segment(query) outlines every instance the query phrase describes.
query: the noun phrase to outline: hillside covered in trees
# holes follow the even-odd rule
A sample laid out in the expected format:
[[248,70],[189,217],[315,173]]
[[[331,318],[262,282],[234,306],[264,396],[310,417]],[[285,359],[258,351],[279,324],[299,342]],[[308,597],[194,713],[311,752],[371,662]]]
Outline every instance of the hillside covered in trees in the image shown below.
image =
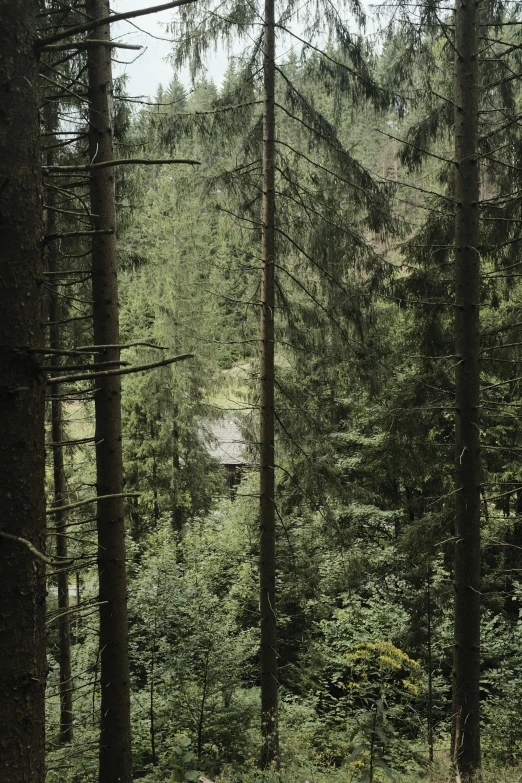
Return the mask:
[[[522,288],[520,283],[522,227],[522,10],[514,0],[367,4],[326,0],[299,4],[284,0],[178,0],[115,14],[107,0],[0,0],[0,630],[0,783],[385,783],[515,783],[522,779]],[[140,48],[115,23],[161,12],[167,11],[173,78],[148,97],[131,95],[126,77],[113,77],[114,61],[139,69]],[[217,84],[205,64],[215,50],[229,54],[227,73]]]

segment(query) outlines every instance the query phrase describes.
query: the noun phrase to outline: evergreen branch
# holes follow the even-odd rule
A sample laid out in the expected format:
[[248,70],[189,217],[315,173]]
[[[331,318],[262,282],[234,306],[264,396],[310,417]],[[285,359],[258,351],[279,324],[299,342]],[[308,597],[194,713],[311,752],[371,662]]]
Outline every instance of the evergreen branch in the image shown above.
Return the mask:
[[[283,529],[290,550],[294,574],[296,578],[298,578],[295,554],[293,546],[286,526],[283,518],[274,499],[274,509],[277,515]],[[277,412],[274,411],[274,416],[284,431],[286,432],[286,430],[282,424]],[[199,780],[203,783],[214,783],[207,778],[202,776]]]
[[[435,196],[446,200],[454,204],[458,203],[456,200],[442,193],[432,191],[410,183],[395,179],[379,175],[377,172],[372,172],[373,175],[386,182],[403,187],[405,187],[416,190],[425,194]],[[438,213],[453,217],[453,213],[442,213]],[[414,205],[420,207],[423,205]]]
[[295,198],[287,192],[276,190],[276,195],[286,199],[303,208],[309,217],[311,214],[316,216],[327,225],[352,239],[356,246],[361,249],[370,250],[370,246],[366,245],[362,237],[358,236],[354,231],[352,231],[345,226],[341,226],[330,219],[317,209],[310,205],[305,203],[299,192],[298,188],[278,167],[277,169],[291,186],[300,198]]
[[277,138],[274,142],[279,145],[284,146],[291,150],[295,154],[310,163],[313,167],[323,171],[331,175],[340,181],[366,194],[365,188],[343,177],[339,174],[315,161],[312,160],[306,155],[289,144]]
[[480,88],[486,94],[492,89],[499,86],[502,86],[512,81],[518,80],[522,77],[522,73],[512,73],[512,75],[499,79],[495,82],[490,83]]
[[399,142],[424,154],[439,160],[445,163],[457,165],[457,161],[440,156],[403,139],[401,139],[393,135],[381,130],[377,128],[374,128],[375,131],[389,138]]
[[240,104],[218,107],[214,109],[191,112],[177,113],[170,117],[169,120],[178,118],[179,117],[193,117],[213,115],[255,105],[263,105],[263,100],[252,100],[254,101],[245,102]]
[[305,116],[309,116],[314,126],[308,125],[305,121],[292,114],[278,103],[274,104],[285,111],[288,116],[299,121],[303,126],[308,128],[312,133],[325,141],[346,166],[347,162],[351,168],[360,175],[362,184],[371,191],[375,191],[375,184],[364,168],[347,152],[339,138],[333,125],[318,111],[313,107],[309,101],[288,78],[282,69],[276,66],[276,70],[281,76],[288,86],[290,101],[298,105]]
[[[494,158],[489,155],[491,154],[485,154],[479,157],[489,160],[492,163],[497,164],[512,171],[516,171],[518,172],[522,171],[522,168]],[[492,221],[496,218],[491,218]],[[499,217],[498,220],[502,220]],[[503,146],[508,146],[507,144]]]
[[222,212],[231,216],[238,220],[243,221],[249,223],[253,226],[252,230],[259,229],[262,225],[260,221],[256,221],[252,219],[238,214],[220,205],[217,206],[218,211]]
[[425,149],[428,142],[441,138],[448,134],[448,129],[451,125],[454,103],[442,97],[443,103],[435,105],[422,120],[417,122],[407,130],[407,139],[404,143],[404,147],[399,153],[399,158],[401,162],[406,164],[410,170],[421,167],[424,155],[429,153]]
[[355,69],[333,58],[324,51],[299,36],[291,30],[280,23],[276,23],[275,27],[282,30],[300,42],[305,46],[316,52],[334,65],[344,70],[352,76],[374,90],[380,91],[387,95],[391,95],[388,90],[379,85],[370,78],[368,73],[362,74]]
[[319,138],[325,142],[336,157],[338,165],[342,168],[346,167],[359,181],[361,189],[365,192],[369,227],[374,231],[380,231],[387,222],[390,229],[389,217],[385,195],[382,191],[382,186],[378,186],[365,168],[349,154],[338,137],[336,130],[328,120],[310,104],[306,97],[301,94],[280,68],[275,68],[288,85],[288,101],[300,107],[304,117],[310,118],[310,124],[306,120],[295,115],[284,106],[276,102],[276,107],[280,108],[291,118],[299,122],[311,132],[315,138]]
[[[274,267],[282,271],[296,283],[304,292],[326,315],[331,322],[336,326],[339,331],[348,342],[358,343],[356,341],[352,341],[341,325],[337,320],[325,306],[310,292],[302,282],[285,268],[276,264]],[[357,343],[361,345],[363,344]]]
[[509,146],[511,142],[507,142],[493,149],[483,153],[475,156],[474,161],[478,161],[484,158],[488,158],[491,155]]
[[337,153],[345,153],[347,158],[351,164],[355,163],[354,159],[346,153],[339,141],[337,139],[333,140],[316,128],[313,127],[304,120],[293,113],[283,105],[275,101],[275,106],[281,110],[290,118],[298,122],[309,131],[327,144],[331,149]]
[[[286,238],[295,248],[301,254],[320,272],[326,276],[326,278],[336,285],[347,298],[352,298],[354,295],[353,291],[350,291],[336,278],[323,267],[308,253],[291,237],[285,232],[283,230],[276,226],[276,231]],[[376,253],[374,257],[380,260],[378,255]],[[280,266],[286,273],[288,271]]]
[[[274,467],[282,471],[288,476],[295,485],[300,493],[307,499],[310,504],[311,509],[317,512],[328,526],[330,525],[330,521],[324,513],[317,502],[313,500],[311,496],[301,487],[295,476],[279,464],[274,464]],[[334,521],[334,526],[339,534],[344,540],[344,532],[338,522]]]

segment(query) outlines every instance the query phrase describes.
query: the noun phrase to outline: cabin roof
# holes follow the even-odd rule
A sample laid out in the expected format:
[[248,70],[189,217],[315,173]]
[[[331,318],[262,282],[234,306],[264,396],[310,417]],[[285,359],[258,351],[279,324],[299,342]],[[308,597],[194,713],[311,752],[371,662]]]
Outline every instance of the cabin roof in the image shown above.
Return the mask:
[[211,456],[219,461],[223,465],[246,465],[248,461],[247,456],[247,443],[239,428],[236,418],[232,416],[226,416],[217,421],[205,421],[203,429],[203,439],[208,452]]

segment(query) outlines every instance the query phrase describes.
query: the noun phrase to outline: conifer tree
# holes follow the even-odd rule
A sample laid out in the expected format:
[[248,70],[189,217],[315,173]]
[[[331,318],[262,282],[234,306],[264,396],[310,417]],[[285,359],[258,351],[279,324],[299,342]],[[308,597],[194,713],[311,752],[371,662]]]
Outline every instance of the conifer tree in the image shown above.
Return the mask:
[[479,95],[479,4],[464,4],[457,0],[455,7],[455,315],[455,462],[456,468],[455,549],[455,628],[453,710],[455,724],[454,739],[454,759],[457,779],[465,783],[477,780],[481,765],[480,742],[480,517],[480,489],[481,483],[480,450],[479,294],[480,272],[478,127]]
[[[501,402],[494,397],[497,387],[509,386],[508,400],[515,389],[512,378],[489,384],[484,380],[504,373],[513,360],[492,349],[502,347],[494,338],[500,332],[483,328],[489,321],[498,319],[498,291],[490,277],[504,278],[503,267],[510,270],[517,240],[509,229],[518,218],[516,165],[508,152],[518,131],[516,123],[519,63],[510,39],[520,22],[505,4],[455,4],[454,21],[445,16],[445,9],[434,3],[423,9],[420,25],[411,25],[406,10],[404,18],[406,34],[402,60],[397,57],[398,69],[405,73],[405,62],[410,64],[410,86],[422,84],[426,91],[417,95],[427,108],[424,117],[410,128],[401,157],[414,170],[426,157],[443,162],[431,196],[441,184],[447,189],[426,203],[431,214],[411,244],[408,258],[424,267],[411,275],[406,290],[419,292],[431,285],[430,301],[418,302],[420,312],[426,304],[432,313],[418,317],[437,324],[438,335],[444,335],[435,350],[426,350],[430,336],[426,329],[423,353],[450,353],[449,331],[453,327],[455,364],[434,374],[441,412],[449,407],[439,392],[455,394],[454,425],[454,489],[436,500],[439,511],[446,524],[454,524],[454,628],[452,753],[457,780],[469,781],[480,778],[480,641],[481,603],[488,601],[486,585],[481,579],[481,527],[487,530],[491,521],[487,487],[495,485],[494,474],[506,455],[492,454],[486,449],[505,450],[503,445],[488,446],[488,423],[501,420]],[[443,57],[453,64],[452,79],[430,73],[429,63]],[[441,317],[441,310],[449,305],[455,318]],[[411,58],[414,47],[421,53],[416,66]],[[450,278],[440,272],[443,265],[452,270]],[[453,156],[445,144],[453,140]],[[479,307],[482,314],[482,335],[479,323]],[[481,441],[487,442],[482,458]],[[500,333],[513,327],[503,324]]]
[[0,590],[0,732],[2,779],[7,783],[43,783],[45,777],[44,758],[44,697],[46,672],[44,630],[45,608],[44,548],[45,542],[44,471],[44,402],[45,380],[38,361],[43,346],[42,314],[42,249],[43,227],[41,166],[38,119],[38,77],[35,50],[37,4],[26,0],[1,0],[0,9],[0,225],[2,247],[0,253],[0,296],[2,311],[0,327],[0,375],[1,379],[0,412],[2,435],[0,450],[0,504],[1,569]]
[[[130,703],[130,678],[128,654],[128,635],[121,412],[121,379],[117,374],[97,378],[95,398],[97,495],[102,498],[97,501],[98,561],[100,616],[100,676],[101,690],[99,783],[128,783],[132,778]],[[116,365],[120,362],[114,168],[109,166],[90,172],[90,202],[95,234],[92,244],[93,331],[95,344],[99,347],[101,360]],[[97,28],[92,37],[105,43],[91,44],[88,49],[89,111],[89,158],[93,164],[113,161],[112,75],[110,37],[110,25],[106,24]],[[109,0],[86,0],[86,12],[91,19],[98,20],[109,16]]]
[[[69,606],[69,571],[65,564],[68,556],[67,527],[67,512],[58,509],[54,516],[57,557],[63,564],[57,575],[58,587],[59,673],[60,708],[60,743],[72,742],[73,732],[71,660],[71,630]],[[59,384],[51,398],[51,430],[54,492],[53,505],[59,509],[67,504],[66,479],[63,446],[65,439],[64,408]],[[57,282],[51,278],[49,288],[49,348],[54,352],[49,359],[54,371],[60,372],[62,342],[59,322],[61,310]],[[47,193],[47,234],[51,236],[57,234],[57,224],[55,206],[57,192],[50,188]],[[48,241],[47,270],[51,276],[57,275],[57,268],[55,246],[56,240]],[[47,151],[46,161],[48,167],[54,165],[55,158],[51,140],[51,149]],[[54,125],[52,112],[48,112],[51,116],[51,121],[48,126]]]
[[[291,61],[286,68],[276,64],[276,33],[295,39],[305,52],[308,46],[317,54],[327,91],[350,100],[371,99],[383,107],[389,98],[373,82],[360,40],[350,34],[336,10],[324,8],[324,20],[340,46],[335,58],[293,32],[291,20],[296,11],[292,2],[282,10],[269,3],[262,8],[237,2],[225,13],[207,15],[205,8],[187,10],[176,55],[178,63],[187,57],[196,71],[200,67],[202,54],[217,38],[230,42],[235,30],[241,38],[254,30],[255,42],[252,51],[244,55],[244,68],[237,72],[228,92],[220,96],[212,110],[191,118],[207,134],[210,120],[214,128],[236,128],[241,123],[247,130],[240,144],[242,164],[223,179],[243,200],[241,220],[250,225],[261,241],[261,282],[259,306],[261,310],[259,390],[260,419],[259,452],[260,488],[260,535],[259,568],[260,585],[262,741],[261,767],[277,761],[277,734],[278,642],[277,638],[276,561],[275,432],[275,374],[274,355],[277,338],[274,327],[276,313],[287,309],[286,284],[297,287],[317,305],[313,290],[317,280],[346,293],[340,269],[344,266],[339,253],[334,274],[324,265],[319,236],[326,226],[339,236],[352,236],[354,255],[363,265],[378,266],[378,254],[369,252],[363,237],[355,232],[345,211],[342,216],[331,201],[323,212],[313,203],[318,170],[340,178],[350,189],[356,208],[368,209],[371,231],[390,223],[383,192],[343,146],[332,124],[315,105],[314,96],[293,81]],[[306,9],[313,36],[322,25],[310,7]],[[170,135],[190,123],[190,118],[172,118]],[[312,283],[309,287],[298,269],[300,264],[310,267]],[[305,169],[306,179],[295,174]],[[191,35],[197,23],[198,36]]]
[[277,718],[278,706],[278,643],[276,607],[275,444],[275,366],[274,362],[275,342],[274,324],[275,316],[275,265],[276,261],[275,210],[276,187],[275,174],[275,0],[266,0],[264,14],[263,57],[263,131],[262,154],[261,249],[262,277],[261,281],[260,368],[260,458],[259,556],[260,610],[261,718],[262,738],[261,765],[263,769],[279,759]]

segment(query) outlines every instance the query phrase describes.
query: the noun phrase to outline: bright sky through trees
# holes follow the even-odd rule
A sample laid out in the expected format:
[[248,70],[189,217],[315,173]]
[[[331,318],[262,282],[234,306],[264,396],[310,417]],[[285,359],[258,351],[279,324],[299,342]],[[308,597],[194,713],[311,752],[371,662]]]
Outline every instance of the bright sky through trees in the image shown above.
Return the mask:
[[[115,63],[114,71],[116,76],[126,73],[128,77],[127,90],[130,96],[154,96],[160,84],[167,86],[172,78],[172,67],[168,59],[172,49],[170,42],[170,35],[165,28],[176,12],[172,10],[163,12],[120,23],[114,33],[115,38],[125,42],[145,46],[146,50],[140,53],[122,51],[115,56],[119,63]],[[208,77],[220,85],[227,66],[227,54],[223,51],[208,59]],[[146,0],[114,0],[112,7],[116,13],[147,7],[156,3]],[[188,72],[179,74],[183,82],[189,84]],[[140,57],[136,61],[136,54]]]

